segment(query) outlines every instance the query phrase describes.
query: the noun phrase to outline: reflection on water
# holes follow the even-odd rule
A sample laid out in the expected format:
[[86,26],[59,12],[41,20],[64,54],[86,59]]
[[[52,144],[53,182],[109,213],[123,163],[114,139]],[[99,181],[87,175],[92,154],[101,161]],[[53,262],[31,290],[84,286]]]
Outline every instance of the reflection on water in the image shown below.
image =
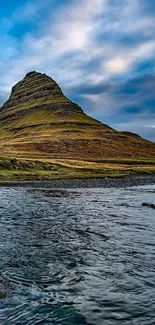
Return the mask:
[[142,202],[149,202],[154,203],[155,186],[151,186],[132,187],[124,189],[118,188],[61,189],[39,188],[0,188],[0,273],[10,280],[10,285],[8,297],[0,300],[0,324],[9,325],[23,324],[27,325],[41,324],[82,325],[87,324],[102,325],[119,324],[128,325],[137,324],[148,325],[154,324],[155,314],[155,284],[154,280],[155,268],[155,212],[147,207],[142,207]]

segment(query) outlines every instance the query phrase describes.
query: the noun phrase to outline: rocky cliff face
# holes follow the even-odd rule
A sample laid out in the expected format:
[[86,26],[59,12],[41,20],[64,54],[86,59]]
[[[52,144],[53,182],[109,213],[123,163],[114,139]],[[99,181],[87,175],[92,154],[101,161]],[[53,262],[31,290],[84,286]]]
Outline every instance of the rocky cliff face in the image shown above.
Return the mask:
[[0,110],[0,149],[2,154],[12,155],[11,154],[22,156],[22,155],[48,156],[58,158],[91,159],[116,158],[151,157],[155,157],[155,145],[147,141],[142,139],[138,136],[128,132],[119,132],[100,122],[95,120],[84,113],[81,108],[66,97],[61,90],[58,84],[52,79],[46,75],[34,71],[29,73],[19,82],[13,88],[9,98]]
[[10,108],[12,112],[14,110],[17,112],[24,111],[29,108],[33,109],[34,108],[47,108],[53,111],[57,111],[61,109],[66,107],[66,111],[83,112],[81,108],[77,105],[72,103],[62,92],[60,88],[56,82],[45,74],[38,73],[34,71],[27,73],[22,81],[18,82],[13,88],[10,96],[1,109],[2,111],[7,112]]

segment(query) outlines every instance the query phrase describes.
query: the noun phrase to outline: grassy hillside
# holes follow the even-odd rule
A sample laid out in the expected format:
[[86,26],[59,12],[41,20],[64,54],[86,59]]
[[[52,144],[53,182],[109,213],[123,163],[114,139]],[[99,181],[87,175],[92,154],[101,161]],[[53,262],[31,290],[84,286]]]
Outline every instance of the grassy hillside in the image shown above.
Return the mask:
[[[91,175],[103,176],[113,172],[113,174],[122,174],[128,172],[146,171],[153,172],[154,168],[154,160],[149,160],[155,158],[155,144],[143,139],[139,136],[128,132],[120,132],[86,115],[80,107],[71,101],[64,95],[56,82],[52,79],[44,74],[34,72],[30,72],[18,83],[13,88],[10,97],[0,110],[0,155],[3,159],[15,157],[22,161],[29,158],[35,166],[36,172],[32,167],[32,174],[48,177],[55,177],[68,175],[70,177],[78,176],[82,175],[84,177]],[[21,177],[24,169],[19,168],[20,164],[16,164],[19,166],[12,166],[9,170],[10,172],[1,173],[3,176],[14,175]],[[50,166],[56,166],[56,171],[43,169],[46,167],[47,161]],[[35,160],[39,161],[43,170],[37,167]],[[27,178],[27,172],[22,176]],[[124,159],[128,159],[128,163]],[[5,170],[1,167],[1,171]]]

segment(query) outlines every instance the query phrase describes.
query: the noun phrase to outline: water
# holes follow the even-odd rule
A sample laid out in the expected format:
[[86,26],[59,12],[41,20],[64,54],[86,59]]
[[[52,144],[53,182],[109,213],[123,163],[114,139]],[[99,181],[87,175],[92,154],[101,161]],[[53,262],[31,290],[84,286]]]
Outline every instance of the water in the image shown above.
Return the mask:
[[65,189],[35,188],[33,184],[29,187],[0,188],[0,272],[12,281],[9,290],[8,297],[0,300],[0,324],[11,325],[23,324],[28,325],[46,324],[73,325],[115,325],[119,324],[128,325],[151,325],[155,324],[155,211],[149,208],[142,207],[143,202],[155,203],[155,185],[124,188],[113,188]]

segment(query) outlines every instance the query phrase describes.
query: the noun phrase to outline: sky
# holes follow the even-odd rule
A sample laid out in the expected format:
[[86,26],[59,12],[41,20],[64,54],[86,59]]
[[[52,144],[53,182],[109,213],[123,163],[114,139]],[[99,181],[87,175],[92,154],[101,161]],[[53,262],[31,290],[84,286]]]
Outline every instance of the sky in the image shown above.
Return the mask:
[[155,0],[48,0],[21,0],[0,0],[0,106],[7,99],[14,84],[23,78],[26,73],[33,70],[47,74],[57,81],[65,94],[73,101],[79,104],[87,114],[119,130],[126,130],[138,133],[145,138],[155,142],[155,20]]

